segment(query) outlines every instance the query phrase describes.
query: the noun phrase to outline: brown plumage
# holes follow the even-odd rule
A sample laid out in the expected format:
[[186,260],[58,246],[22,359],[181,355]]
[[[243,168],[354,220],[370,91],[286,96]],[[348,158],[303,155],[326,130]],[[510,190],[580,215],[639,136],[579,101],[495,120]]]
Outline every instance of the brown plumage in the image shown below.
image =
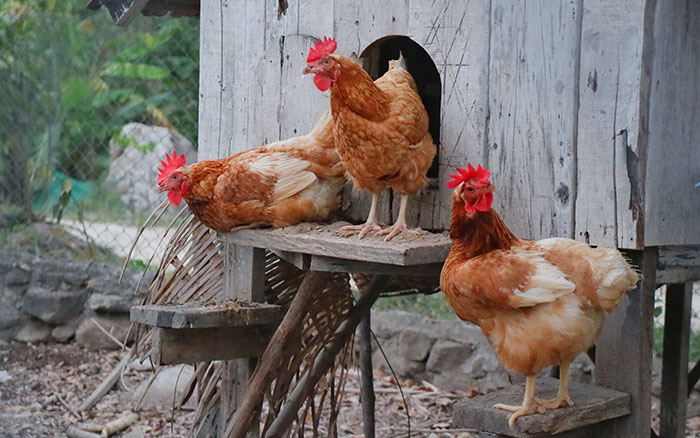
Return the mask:
[[[527,376],[526,394],[522,406],[496,406],[514,412],[510,420],[511,427],[519,416],[573,404],[568,392],[568,366],[574,358],[592,346],[603,325],[605,312],[613,311],[626,292],[637,284],[638,276],[617,249],[603,247],[593,248],[584,243],[565,238],[553,238],[536,241],[520,240],[509,230],[491,206],[493,188],[487,178],[473,178],[469,173],[453,192],[453,206],[450,233],[453,244],[441,274],[441,287],[454,311],[461,319],[479,325],[502,363],[509,369]],[[535,374],[549,365],[561,365],[561,378],[558,396],[553,400],[539,400],[534,397]]]
[[372,206],[366,225],[345,227],[349,230],[360,230],[360,238],[370,231],[381,231],[376,218],[376,206],[379,193],[387,186],[401,195],[401,206],[397,220],[393,227],[378,234],[387,234],[386,241],[406,230],[406,208],[408,195],[415,193],[425,186],[427,181],[426,174],[436,153],[436,147],[428,130],[429,124],[428,115],[418,94],[414,79],[402,65],[401,60],[391,61],[388,72],[375,81],[353,60],[338,54],[327,53],[317,59],[312,56],[305,72],[317,75],[314,80],[321,89],[329,84],[331,92],[331,108],[335,126],[334,130],[336,149],[355,187],[372,193]]
[[177,204],[183,198],[195,216],[208,227],[218,231],[229,231],[235,228],[262,225],[271,225],[277,227],[289,226],[304,221],[325,221],[338,208],[345,172],[334,148],[333,137],[333,120],[326,113],[309,134],[251,149],[223,159],[203,161],[189,165],[161,171],[160,190],[167,191],[172,203]]

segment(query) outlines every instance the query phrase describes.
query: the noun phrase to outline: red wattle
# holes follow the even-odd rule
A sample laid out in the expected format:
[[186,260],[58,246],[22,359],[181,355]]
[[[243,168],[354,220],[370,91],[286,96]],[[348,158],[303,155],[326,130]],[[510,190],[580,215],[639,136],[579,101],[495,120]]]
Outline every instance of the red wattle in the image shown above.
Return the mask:
[[172,190],[168,192],[167,196],[172,205],[177,206],[179,206],[182,200],[182,195],[180,191],[179,191]]
[[474,206],[475,209],[479,211],[484,212],[488,211],[491,207],[493,200],[493,193],[488,193],[486,194],[480,198]]
[[313,80],[314,83],[320,91],[324,91],[328,90],[331,86],[333,82],[331,79],[326,76],[319,74],[315,74]]

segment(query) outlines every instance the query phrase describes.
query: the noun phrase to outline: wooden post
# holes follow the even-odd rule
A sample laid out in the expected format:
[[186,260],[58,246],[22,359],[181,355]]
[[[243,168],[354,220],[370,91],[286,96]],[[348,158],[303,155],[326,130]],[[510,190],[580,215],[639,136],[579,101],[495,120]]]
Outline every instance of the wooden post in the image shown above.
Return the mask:
[[375,395],[373,385],[373,370],[372,359],[371,336],[371,322],[369,311],[358,326],[359,338],[359,357],[361,373],[361,390],[362,406],[363,430],[365,438],[375,438]]
[[[224,289],[229,294],[228,298],[249,301],[260,302],[264,301],[264,277],[265,253],[263,249],[226,244],[224,248],[225,254]],[[255,368],[257,359],[253,358],[229,360],[224,363],[223,377],[220,390],[221,397],[218,422],[218,436],[223,438],[227,427],[237,408],[241,404],[251,376]],[[259,427],[252,427],[246,433],[245,438],[257,438],[259,434]],[[260,421],[253,421],[252,424],[258,425]]]
[[686,407],[688,395],[687,389],[688,381],[688,357],[692,291],[692,283],[667,284],[664,329],[661,405],[660,438],[681,438],[685,436]]
[[630,251],[626,254],[638,268],[642,277],[636,288],[629,292],[617,310],[607,317],[603,331],[596,345],[595,382],[599,385],[631,394],[632,408],[631,415],[603,423],[597,426],[595,436],[623,438],[641,438],[650,436],[651,416],[651,369],[653,334],[653,317],[655,282],[657,259],[657,247],[649,247],[641,251]]

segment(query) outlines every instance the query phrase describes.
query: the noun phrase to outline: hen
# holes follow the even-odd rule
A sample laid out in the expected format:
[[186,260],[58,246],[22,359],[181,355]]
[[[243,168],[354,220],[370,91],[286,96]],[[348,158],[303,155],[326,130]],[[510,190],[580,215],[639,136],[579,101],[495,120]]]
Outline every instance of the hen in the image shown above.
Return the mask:
[[177,207],[184,199],[192,212],[203,224],[217,231],[230,231],[236,228],[269,225],[280,227],[292,225],[304,221],[326,220],[338,208],[345,172],[334,149],[332,120],[327,112],[309,134],[244,151],[227,158],[200,162],[186,165],[184,156],[167,157],[159,171],[158,183],[160,192],[167,191],[170,202]]
[[[508,424],[513,427],[517,417],[573,404],[568,391],[569,363],[593,344],[603,325],[605,312],[613,311],[626,292],[637,284],[638,276],[618,250],[605,247],[593,248],[584,243],[565,238],[552,238],[536,241],[520,240],[510,231],[491,207],[494,189],[489,180],[490,173],[480,166],[475,170],[470,164],[467,170],[458,168],[459,174],[453,175],[448,187],[454,188],[450,234],[452,245],[441,274],[441,287],[454,311],[461,319],[479,325],[502,363],[509,369],[527,376],[525,396],[521,406],[496,405],[495,407],[513,412]],[[550,365],[560,365],[560,382],[557,397],[552,400],[535,399],[535,382],[537,372]]]
[[[304,74],[314,74],[314,84],[322,91],[331,90],[331,109],[335,123],[334,132],[336,149],[355,188],[372,192],[372,201],[368,219],[364,225],[343,227],[347,231],[360,231],[360,239],[370,231],[377,231],[379,235],[387,234],[386,241],[407,230],[406,211],[408,196],[422,189],[427,181],[426,173],[436,153],[436,147],[429,132],[429,119],[417,90],[415,82],[410,73],[401,66],[401,61],[391,61],[388,72],[375,81],[355,62],[349,58],[333,53],[337,45],[334,39],[325,39],[321,42],[317,42],[308,55]],[[400,208],[396,223],[383,231],[377,221],[377,205],[380,192],[388,186],[401,195]]]

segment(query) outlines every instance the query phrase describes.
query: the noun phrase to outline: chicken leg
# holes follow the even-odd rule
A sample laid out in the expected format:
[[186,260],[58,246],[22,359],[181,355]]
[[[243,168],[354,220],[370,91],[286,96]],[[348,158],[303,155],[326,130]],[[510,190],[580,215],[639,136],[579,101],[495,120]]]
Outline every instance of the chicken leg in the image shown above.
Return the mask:
[[570,363],[562,363],[560,366],[560,378],[557,396],[553,399],[536,399],[537,403],[546,410],[556,409],[560,407],[573,406],[573,402],[570,396],[568,388],[569,374],[569,367]]
[[407,194],[402,194],[401,196],[400,207],[397,219],[393,226],[377,232],[377,236],[387,235],[384,241],[389,241],[399,234],[405,232],[413,234],[421,234],[422,232],[421,228],[413,229],[409,229],[406,220],[406,213],[409,195]]
[[360,231],[357,239],[362,239],[366,234],[372,231],[376,232],[381,231],[381,227],[377,219],[377,207],[378,203],[379,195],[378,193],[372,193],[372,198],[370,211],[366,223],[361,225],[351,225],[345,226],[340,228],[339,232],[351,232]]
[[525,395],[522,404],[518,406],[514,405],[496,404],[494,408],[513,412],[509,420],[509,426],[514,429],[515,421],[521,416],[544,412],[544,408],[540,405],[538,403],[535,397],[536,376],[527,376],[526,379]]

